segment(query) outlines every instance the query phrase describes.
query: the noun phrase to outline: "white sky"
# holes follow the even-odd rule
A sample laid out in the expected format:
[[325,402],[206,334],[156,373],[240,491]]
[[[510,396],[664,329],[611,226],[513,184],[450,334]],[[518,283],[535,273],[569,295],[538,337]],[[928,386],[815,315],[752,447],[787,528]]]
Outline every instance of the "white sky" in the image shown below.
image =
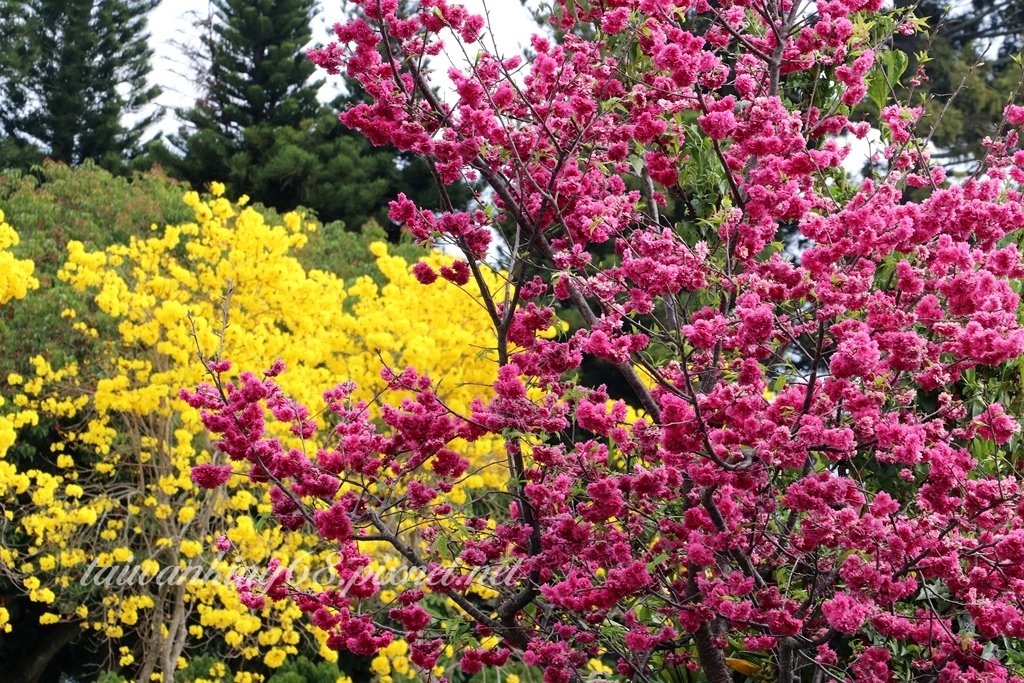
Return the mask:
[[155,128],[164,133],[175,131],[177,125],[173,118],[172,109],[188,107],[195,99],[196,94],[187,77],[189,67],[181,49],[175,43],[192,43],[195,39],[195,30],[192,25],[193,13],[206,14],[208,6],[207,0],[163,0],[149,15],[150,44],[154,52],[151,78],[164,90],[157,100],[157,105],[166,108],[165,116]]

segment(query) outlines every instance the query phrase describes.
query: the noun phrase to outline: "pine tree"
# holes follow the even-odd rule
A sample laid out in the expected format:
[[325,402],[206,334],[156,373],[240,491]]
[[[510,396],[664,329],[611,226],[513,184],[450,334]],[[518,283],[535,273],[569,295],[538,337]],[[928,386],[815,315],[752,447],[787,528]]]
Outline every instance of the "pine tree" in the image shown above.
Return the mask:
[[[0,86],[7,97],[0,99],[0,162],[7,166],[23,166],[45,156],[74,165],[90,159],[111,170],[124,170],[127,161],[137,153],[145,129],[159,115],[138,116],[159,94],[159,87],[148,85],[151,51],[147,44],[146,22],[148,13],[159,0],[1,0],[0,9],[5,25],[0,44]],[[135,118],[129,126],[124,121],[126,115]]]
[[[215,180],[227,182],[234,193],[246,193],[269,204],[274,200],[249,183],[249,170],[265,161],[266,149],[252,141],[253,131],[260,127],[298,127],[302,121],[316,117],[320,110],[316,97],[317,85],[308,81],[314,70],[302,51],[312,37],[310,25],[315,7],[315,0],[212,0],[210,17],[196,25],[204,31],[198,50],[193,56],[200,96],[193,108],[176,112],[185,125],[171,140],[181,157],[167,156],[162,161],[175,173],[198,187]],[[281,182],[287,189],[290,170],[285,172]],[[285,209],[297,202],[285,202],[274,207]]]
[[319,84],[309,81],[314,69],[302,50],[311,40],[311,23],[316,3],[310,0],[213,0],[216,32],[208,37],[212,59],[209,74],[209,104],[213,116],[226,130],[237,134],[254,125],[294,125],[296,121],[315,116],[319,109],[315,94]]
[[917,95],[913,104],[925,104],[924,124],[936,127],[930,141],[938,148],[932,157],[954,162],[984,157],[983,139],[996,134],[1009,96],[1015,96],[1019,103],[1024,92],[1019,85],[1022,73],[1015,57],[1024,47],[1024,3],[1020,0],[975,0],[971,3],[948,4],[942,0],[896,0],[895,7],[910,9],[927,25],[929,31],[893,37],[893,46],[908,55],[908,67],[903,78],[904,86],[918,69],[918,57],[926,51],[929,57],[923,67],[927,78],[915,88]]
[[[314,211],[325,222],[340,220],[355,231],[371,218],[386,226],[387,203],[402,191],[428,205],[437,204],[437,191],[422,161],[401,159],[394,150],[374,147],[339,123],[336,114],[341,102],[327,106],[316,101],[319,82],[310,81],[314,68],[304,52],[312,40],[311,22],[316,6],[315,0],[212,0],[213,15],[198,25],[205,34],[192,61],[196,63],[200,97],[194,107],[177,113],[185,124],[179,135],[169,138],[181,156],[167,153],[159,159],[168,170],[199,188],[215,180],[227,183],[229,194],[249,194],[254,200],[283,211],[301,206]],[[456,201],[468,200],[465,188],[452,188]]]

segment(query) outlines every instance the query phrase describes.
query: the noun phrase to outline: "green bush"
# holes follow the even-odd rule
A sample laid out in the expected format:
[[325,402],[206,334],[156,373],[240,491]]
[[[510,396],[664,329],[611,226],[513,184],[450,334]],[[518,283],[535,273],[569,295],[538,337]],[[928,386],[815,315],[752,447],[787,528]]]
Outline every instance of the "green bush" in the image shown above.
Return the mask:
[[29,368],[28,358],[43,352],[55,363],[82,359],[92,351],[79,334],[71,334],[70,324],[61,318],[61,312],[68,307],[84,309],[82,296],[57,279],[57,272],[65,260],[67,242],[76,239],[95,249],[130,240],[130,236],[145,235],[153,223],[182,222],[191,218],[191,212],[180,200],[187,187],[156,170],[126,178],[114,176],[91,163],[72,168],[56,162],[48,161],[28,172],[8,171],[0,174],[0,208],[22,239],[15,254],[34,261],[41,288],[15,306],[6,307],[0,320],[0,342],[5,351],[0,361],[0,378],[11,372],[26,373]]

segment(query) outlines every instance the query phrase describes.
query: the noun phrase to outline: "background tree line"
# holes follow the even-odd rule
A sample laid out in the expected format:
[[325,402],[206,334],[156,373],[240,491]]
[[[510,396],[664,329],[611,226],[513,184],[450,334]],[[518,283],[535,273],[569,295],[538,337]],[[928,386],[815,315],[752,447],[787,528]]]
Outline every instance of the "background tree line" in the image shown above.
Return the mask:
[[161,115],[152,105],[161,92],[152,75],[152,56],[146,21],[157,0],[0,0],[4,29],[0,45],[0,161],[0,169],[28,171],[47,158],[73,166],[91,161],[118,176],[160,165],[168,175],[202,189],[212,181],[225,182],[229,193],[247,193],[256,201],[285,212],[300,206],[314,211],[325,222],[342,220],[353,231],[372,218],[386,226],[386,203],[400,190],[428,201],[432,182],[422,162],[402,158],[391,149],[376,149],[340,125],[335,114],[341,102],[320,103],[316,94],[322,82],[311,78],[313,70],[303,51],[313,42],[311,24],[316,8],[315,0],[212,0],[210,15],[197,21],[202,34],[190,57],[198,98],[192,106],[174,111],[182,126],[172,135],[147,139],[147,132]]
[[[429,204],[434,191],[428,170],[419,162],[371,145],[338,123],[335,114],[344,100],[361,96],[354,84],[332,103],[317,101],[320,85],[303,51],[315,40],[310,26],[316,10],[316,0],[212,0],[209,15],[196,22],[201,36],[190,57],[198,98],[193,105],[174,111],[181,125],[175,134],[146,138],[161,113],[152,107],[161,90],[154,82],[146,18],[159,0],[0,0],[5,29],[0,43],[0,168],[27,171],[46,158],[74,166],[90,160],[118,176],[160,164],[168,175],[200,188],[215,180],[227,183],[228,193],[246,191],[254,200],[284,211],[303,205],[327,222],[340,220],[355,231],[370,217],[386,225],[386,203],[399,191]],[[996,127],[1008,87],[1020,72],[1013,58],[1024,44],[1024,4],[1016,0],[979,0],[952,7],[942,2],[899,0],[927,22],[931,33],[908,36],[895,45],[910,57],[905,81],[917,71],[919,54],[927,48],[930,58],[922,65],[925,79],[915,87],[916,96],[926,98],[928,114],[937,125],[932,142],[950,159],[966,159]],[[462,190],[456,198],[466,201],[470,193]]]

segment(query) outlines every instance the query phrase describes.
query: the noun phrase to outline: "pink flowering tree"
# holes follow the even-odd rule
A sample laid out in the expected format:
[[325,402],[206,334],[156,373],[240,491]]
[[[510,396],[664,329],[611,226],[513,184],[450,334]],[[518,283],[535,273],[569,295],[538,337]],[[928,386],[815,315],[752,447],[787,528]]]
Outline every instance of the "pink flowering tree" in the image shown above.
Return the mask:
[[[566,0],[553,14],[561,39],[533,38],[529,58],[499,54],[484,19],[444,0],[422,0],[410,10],[394,0],[357,0],[360,16],[334,28],[338,41],[309,55],[322,68],[357,79],[369,98],[341,114],[344,125],[427,160],[441,188],[466,177],[488,186],[475,210],[426,211],[399,195],[390,215],[422,241],[456,246],[462,259],[438,272],[423,264],[414,270],[425,287],[441,277],[475,292],[492,319],[495,378],[467,415],[454,413],[438,398],[438,381],[411,368],[382,368],[384,389],[364,400],[350,383],[326,389],[323,416],[293,403],[273,382],[280,368],[234,376],[225,360],[210,363],[212,381],[184,394],[236,466],[198,466],[195,480],[213,488],[237,471],[274,484],[273,509],[282,526],[309,529],[336,546],[339,587],[303,593],[280,571],[267,583],[240,582],[248,600],[295,600],[336,650],[369,656],[401,637],[424,681],[449,657],[466,675],[512,663],[539,669],[547,683],[583,680],[587,660],[599,657],[627,681],[689,672],[713,683],[741,680],[753,661],[780,681],[1024,681],[1024,504],[1017,464],[1018,424],[988,383],[1024,353],[1024,332],[1018,322],[1024,152],[1017,151],[1024,109],[1010,104],[977,174],[951,182],[929,156],[918,105],[892,97],[902,62],[885,47],[892,31],[915,31],[914,17],[883,11],[881,0]],[[504,445],[508,483],[482,496],[456,503],[446,494],[472,471],[460,448],[486,436]],[[384,601],[377,580],[367,573],[370,541],[390,548],[429,577]],[[874,176],[852,185],[843,169],[848,142],[867,135],[871,121],[882,131]],[[588,356],[613,364],[631,390],[627,402],[576,379]],[[510,256],[503,287],[489,289],[482,273],[495,234],[506,235]],[[426,60],[451,60],[452,91],[432,83]],[[542,334],[570,307],[584,326],[568,335]],[[506,569],[487,594],[472,590],[471,571]],[[808,246],[798,255],[779,242],[795,230]],[[291,424],[292,440],[271,436],[271,423]]]

